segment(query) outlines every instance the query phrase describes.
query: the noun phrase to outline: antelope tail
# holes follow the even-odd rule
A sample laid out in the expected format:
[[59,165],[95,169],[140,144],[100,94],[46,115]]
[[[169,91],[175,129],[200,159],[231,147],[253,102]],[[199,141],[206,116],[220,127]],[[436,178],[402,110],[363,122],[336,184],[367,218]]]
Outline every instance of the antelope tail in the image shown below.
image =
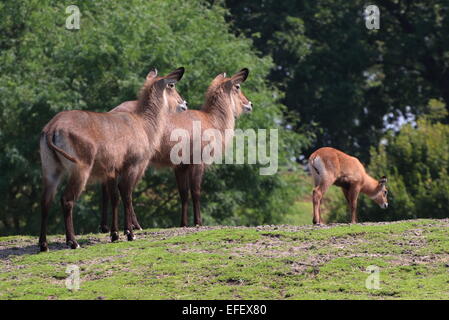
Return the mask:
[[320,184],[323,177],[324,171],[323,164],[320,158],[320,157],[317,156],[310,159],[309,160],[309,166],[310,172],[313,178],[315,186],[319,185]]
[[46,134],[46,138],[47,144],[49,148],[56,152],[58,152],[62,155],[67,159],[75,163],[79,162],[78,161],[77,159],[70,155],[60,148],[56,146],[53,142],[53,132],[48,131]]
[[316,171],[317,175],[320,175],[320,173],[318,169],[317,170],[317,166],[316,168],[312,163],[312,168]]
[[315,157],[309,161],[310,167],[314,169],[317,175],[320,175],[320,173],[318,169],[315,165],[315,161],[316,157]]

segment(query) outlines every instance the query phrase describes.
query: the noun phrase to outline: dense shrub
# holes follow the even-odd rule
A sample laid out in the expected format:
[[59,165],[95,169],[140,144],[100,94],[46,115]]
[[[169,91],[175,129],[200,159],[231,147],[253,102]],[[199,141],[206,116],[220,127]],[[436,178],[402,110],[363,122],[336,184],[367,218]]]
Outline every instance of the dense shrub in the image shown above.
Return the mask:
[[[398,134],[390,131],[377,148],[371,148],[371,160],[368,170],[375,178],[386,174],[388,178],[389,200],[389,210],[382,210],[371,200],[365,196],[361,196],[359,203],[359,216],[362,221],[376,221],[421,218],[449,218],[449,125],[438,122],[446,116],[444,106],[445,105],[431,100],[429,113],[423,116],[414,124],[408,124],[402,127]],[[334,200],[331,219],[340,221],[344,220],[346,204],[342,197]]]

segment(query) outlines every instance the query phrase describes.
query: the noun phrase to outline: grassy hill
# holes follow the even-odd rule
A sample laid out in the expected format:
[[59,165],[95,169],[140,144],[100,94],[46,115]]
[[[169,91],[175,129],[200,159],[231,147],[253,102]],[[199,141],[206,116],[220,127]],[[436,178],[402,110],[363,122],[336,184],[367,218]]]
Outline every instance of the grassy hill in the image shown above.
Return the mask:
[[[149,229],[137,233],[138,240],[131,242],[122,241],[111,244],[106,234],[90,234],[79,237],[82,248],[78,250],[66,249],[63,236],[50,236],[50,252],[37,254],[37,238],[25,236],[0,237],[0,299],[416,299],[449,299],[449,219],[439,220],[413,220],[390,223],[371,223],[352,225],[338,224],[321,227],[287,225],[251,227],[207,227],[195,228]],[[71,291],[65,288],[67,266],[74,264],[80,267],[80,291]],[[366,270],[371,265],[379,267],[380,289],[367,289],[364,284],[369,274]]]

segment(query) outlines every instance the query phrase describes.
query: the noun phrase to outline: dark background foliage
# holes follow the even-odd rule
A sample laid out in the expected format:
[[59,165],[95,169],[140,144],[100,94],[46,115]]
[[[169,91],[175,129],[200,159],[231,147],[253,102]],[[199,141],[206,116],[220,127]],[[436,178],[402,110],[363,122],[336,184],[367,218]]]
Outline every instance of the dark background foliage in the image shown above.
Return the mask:
[[[383,133],[386,123],[394,122],[408,111],[418,115],[424,112],[430,98],[441,99],[449,109],[449,42],[446,35],[449,30],[449,6],[447,1],[404,1],[386,0],[373,2],[380,8],[380,30],[369,30],[365,28],[364,15],[365,1],[324,0],[310,1],[277,1],[273,0],[255,1],[226,0],[232,14],[228,18],[233,24],[236,31],[253,38],[255,47],[263,53],[271,55],[276,66],[270,71],[269,79],[280,85],[285,91],[284,103],[291,109],[300,113],[300,126],[315,124],[316,143],[312,144],[307,153],[320,146],[331,145],[361,157],[365,161],[369,161],[369,146],[377,144]],[[445,124],[449,120],[446,115]]]

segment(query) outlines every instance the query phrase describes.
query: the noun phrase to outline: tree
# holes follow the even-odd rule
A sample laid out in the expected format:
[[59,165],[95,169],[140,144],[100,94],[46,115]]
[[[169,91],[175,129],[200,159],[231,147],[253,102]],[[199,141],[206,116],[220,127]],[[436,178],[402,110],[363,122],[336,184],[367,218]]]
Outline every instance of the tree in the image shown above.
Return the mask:
[[[366,3],[362,1],[327,0],[307,1],[246,1],[226,0],[232,14],[229,19],[235,25],[235,31],[252,38],[256,47],[265,54],[272,54],[275,65],[269,78],[286,90],[284,102],[289,109],[299,113],[301,122],[296,126],[303,129],[304,124],[318,135],[312,149],[324,146],[333,146],[360,157],[365,161],[369,161],[369,147],[378,143],[383,134],[385,122],[395,123],[407,110],[416,115],[423,113],[428,100],[433,98],[443,100],[449,110],[449,70],[448,66],[449,44],[445,39],[449,26],[449,4],[444,0],[424,1],[412,1],[385,0],[376,2],[380,9],[380,30],[365,29],[364,10]],[[314,150],[308,149],[306,155]]]
[[[31,0],[26,2],[12,1],[0,3],[0,68],[0,113],[0,171],[2,175],[0,182],[0,229],[2,233],[20,232],[37,233],[40,219],[40,162],[38,152],[39,133],[43,126],[59,111],[74,109],[108,111],[123,101],[135,99],[137,91],[149,69],[155,66],[163,73],[180,66],[186,67],[186,74],[178,88],[191,106],[199,107],[208,84],[219,73],[225,71],[231,73],[247,66],[251,71],[249,79],[244,86],[245,93],[254,102],[254,113],[238,122],[242,128],[285,128],[284,107],[277,101],[282,94],[265,79],[273,65],[270,56],[259,57],[248,39],[232,35],[224,18],[228,11],[219,5],[210,5],[203,1],[146,1],[142,0],[78,2],[81,15],[79,30],[66,30],[65,25],[66,15],[65,8],[73,2]],[[254,224],[275,221],[288,207],[289,185],[283,181],[282,175],[259,177],[257,166],[217,166],[206,175],[204,217],[206,223]],[[171,171],[153,174],[150,170],[137,190],[135,200],[136,211],[145,226],[173,226],[179,224],[178,201]],[[98,223],[98,188],[92,186],[77,204],[75,221],[77,232],[96,231]],[[307,144],[307,137],[282,129],[280,143],[280,164],[287,167],[293,151]],[[50,232],[62,231],[63,225],[59,205],[56,201],[49,219]],[[252,184],[241,184],[242,179]]]

